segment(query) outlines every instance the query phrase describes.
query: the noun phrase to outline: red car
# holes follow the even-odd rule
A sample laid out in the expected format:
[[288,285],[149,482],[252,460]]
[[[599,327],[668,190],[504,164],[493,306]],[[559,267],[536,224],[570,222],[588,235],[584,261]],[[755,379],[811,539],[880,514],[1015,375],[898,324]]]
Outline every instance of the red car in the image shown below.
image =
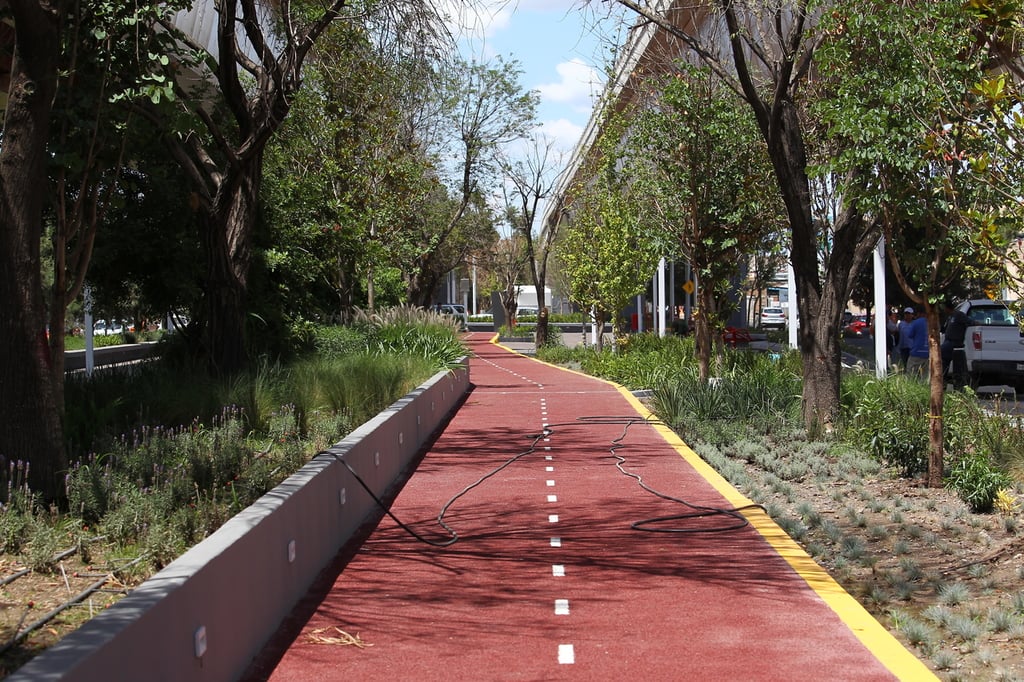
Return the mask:
[[854,316],[854,319],[842,329],[844,337],[864,337],[871,336],[872,326],[868,321],[864,315]]

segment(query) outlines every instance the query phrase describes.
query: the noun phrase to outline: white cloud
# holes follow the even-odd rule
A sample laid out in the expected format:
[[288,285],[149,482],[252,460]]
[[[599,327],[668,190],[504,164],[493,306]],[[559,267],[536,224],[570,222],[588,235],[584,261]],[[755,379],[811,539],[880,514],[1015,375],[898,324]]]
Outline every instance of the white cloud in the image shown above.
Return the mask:
[[583,127],[565,118],[560,118],[543,122],[540,127],[540,131],[544,136],[553,140],[555,149],[564,152],[573,149],[579,140],[583,131]]
[[543,84],[536,86],[543,100],[558,103],[567,104],[582,111],[589,111],[592,107],[593,98],[600,93],[603,80],[598,70],[579,59],[573,59],[556,65],[556,70],[561,78],[560,82]]
[[468,3],[455,0],[445,0],[440,4],[441,12],[446,17],[449,29],[453,35],[472,41],[483,40],[507,28],[512,20],[512,9],[505,3]]

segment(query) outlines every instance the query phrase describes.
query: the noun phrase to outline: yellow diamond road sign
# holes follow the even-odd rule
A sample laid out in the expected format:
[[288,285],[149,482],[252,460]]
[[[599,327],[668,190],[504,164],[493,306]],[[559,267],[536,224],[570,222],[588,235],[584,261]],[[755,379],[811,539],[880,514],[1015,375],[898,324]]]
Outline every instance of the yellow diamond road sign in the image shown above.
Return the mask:
[[687,280],[682,287],[683,291],[687,294],[691,294],[694,292],[695,288],[692,280]]

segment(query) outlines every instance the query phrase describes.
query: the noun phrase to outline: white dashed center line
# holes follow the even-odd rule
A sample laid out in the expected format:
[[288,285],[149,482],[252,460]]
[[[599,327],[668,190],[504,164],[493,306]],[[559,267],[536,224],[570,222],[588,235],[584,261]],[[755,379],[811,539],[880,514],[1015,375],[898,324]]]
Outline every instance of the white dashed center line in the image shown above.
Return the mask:
[[[573,644],[558,644],[558,663],[562,665],[575,664],[575,652]],[[569,599],[555,599],[554,604],[554,616],[570,616]],[[551,575],[555,578],[564,578],[566,574],[566,568],[564,564],[552,564]],[[549,426],[547,422],[547,406],[543,398],[541,404],[543,427],[546,431]],[[545,453],[544,460],[552,463],[545,466],[545,471],[549,474],[554,473],[553,456]],[[550,546],[554,548],[562,548],[562,542],[561,537],[550,537]],[[559,514],[548,514],[548,523],[559,523],[560,519]],[[550,504],[558,501],[557,495],[549,494],[545,497]],[[556,483],[554,479],[546,479],[546,487],[554,487]],[[543,451],[550,453],[551,449],[550,445],[544,445]],[[550,442],[550,437],[545,437],[543,442]]]

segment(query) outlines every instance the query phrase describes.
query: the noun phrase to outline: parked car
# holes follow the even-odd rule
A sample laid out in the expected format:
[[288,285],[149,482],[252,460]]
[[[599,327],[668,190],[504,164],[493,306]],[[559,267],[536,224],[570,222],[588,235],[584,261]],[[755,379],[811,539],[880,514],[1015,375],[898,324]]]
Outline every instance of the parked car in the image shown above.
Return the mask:
[[535,318],[538,314],[538,307],[523,306],[517,308],[516,315],[517,319],[522,319],[527,317],[531,317]]
[[94,324],[94,335],[100,335],[119,334],[123,332],[123,327],[121,323],[116,321],[111,322],[100,320]]
[[[985,299],[964,300],[957,308],[966,314],[970,321],[965,334],[963,367],[972,385],[976,386],[988,380],[1019,385],[1024,383],[1024,339],[1017,320],[1010,308],[1009,302]],[[960,367],[954,351],[954,371],[959,373]]]
[[780,307],[766,307],[762,309],[760,316],[760,327],[765,329],[770,328],[776,328],[781,329],[786,326],[786,314],[784,309]]
[[858,315],[853,317],[851,321],[842,328],[844,337],[868,337],[872,335],[872,325],[865,315]]
[[461,328],[466,330],[468,323],[468,315],[464,306],[459,304],[435,304],[430,308],[435,312],[455,317],[459,322]]

